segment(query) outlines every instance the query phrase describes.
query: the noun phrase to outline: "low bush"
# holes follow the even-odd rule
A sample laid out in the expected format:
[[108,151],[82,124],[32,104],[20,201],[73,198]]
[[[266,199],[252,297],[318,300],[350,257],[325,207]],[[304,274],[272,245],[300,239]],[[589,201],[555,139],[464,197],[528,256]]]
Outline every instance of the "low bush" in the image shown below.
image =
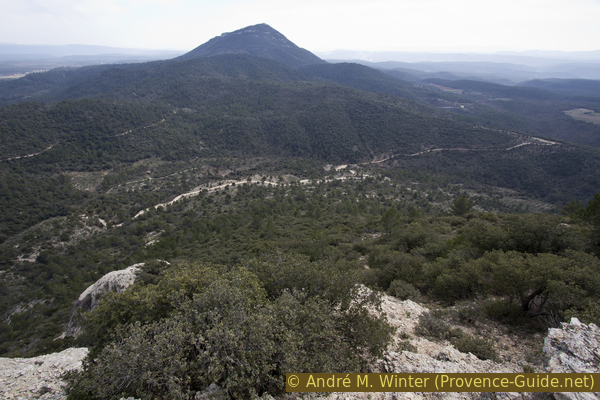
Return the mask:
[[[380,310],[380,300],[378,294],[356,284],[342,291],[339,287],[322,288],[324,277],[338,276],[338,282],[350,282],[350,278],[326,264],[311,264],[306,257],[278,252],[248,263],[257,273],[243,267],[231,268],[210,265],[182,264],[165,271],[158,283],[144,286],[134,285],[131,289],[108,297],[107,305],[115,306],[108,319],[109,310],[101,304],[87,319],[87,329],[97,330],[99,323],[107,332],[95,335],[101,344],[85,362],[83,371],[66,374],[68,399],[104,399],[124,397],[186,399],[214,383],[219,385],[229,398],[251,398],[266,392],[275,394],[284,392],[286,372],[361,372],[381,355],[391,339],[393,328],[378,314],[367,310]],[[160,319],[150,319],[143,308],[157,306],[163,313]]]
[[477,303],[471,302],[464,302],[456,306],[455,312],[455,316],[458,321],[463,324],[474,324],[480,317],[483,313],[481,305],[478,301]]
[[397,279],[392,282],[387,292],[388,294],[397,298],[401,300],[411,299],[417,301],[421,300],[421,294],[413,285],[402,280]]
[[445,319],[446,313],[442,310],[432,310],[422,313],[419,317],[419,321],[415,328],[415,333],[421,336],[435,339],[446,340],[457,337],[463,334],[461,329],[456,328],[452,328],[450,324]]
[[491,340],[476,337],[466,333],[463,333],[451,339],[452,345],[459,351],[465,353],[471,353],[479,358],[483,360],[498,360],[498,355]]
[[449,340],[458,351],[465,353],[471,353],[483,360],[491,359],[495,361],[498,357],[491,341],[482,338],[478,338],[471,335],[458,328],[453,328],[445,319],[447,313],[442,310],[433,310],[419,315],[419,321],[415,328],[415,332],[419,335],[434,339],[443,340]]
[[517,325],[523,323],[525,319],[522,309],[513,302],[506,299],[488,299],[483,304],[483,311],[488,318],[502,323],[513,324]]

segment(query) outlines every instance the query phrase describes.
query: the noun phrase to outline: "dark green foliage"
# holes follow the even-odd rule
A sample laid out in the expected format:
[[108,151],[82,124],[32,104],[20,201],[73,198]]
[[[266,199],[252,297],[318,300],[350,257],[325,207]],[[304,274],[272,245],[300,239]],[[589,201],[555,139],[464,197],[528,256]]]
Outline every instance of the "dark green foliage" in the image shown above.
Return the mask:
[[464,302],[466,303],[456,305],[456,319],[461,323],[466,324],[474,324],[482,315],[481,304],[477,302]]
[[446,313],[442,310],[437,309],[437,310],[426,311],[419,315],[419,321],[415,328],[415,333],[421,336],[437,339],[448,340],[458,337],[464,333],[458,328],[452,328],[450,324],[445,319]]
[[579,250],[585,249],[587,244],[585,232],[579,227],[568,224],[569,220],[557,216],[533,214],[504,216],[502,220],[493,222],[481,221],[476,221],[467,228],[462,231],[465,238],[476,247],[484,251],[499,250],[509,251],[513,250],[526,253],[550,253],[559,254],[568,249]]
[[395,78],[383,72],[362,65],[351,63],[337,63],[335,64],[315,64],[303,67],[301,71],[307,74],[310,79],[317,80],[330,83],[334,83],[360,90],[377,93],[382,93],[403,98],[415,99],[417,96],[415,92],[422,92],[420,90],[403,80]]
[[[333,298],[358,280],[386,291],[394,280],[406,281],[423,293],[449,304],[461,299],[512,296],[510,303],[517,309],[520,321],[544,319],[551,313],[561,319],[575,314],[587,322],[595,320],[593,306],[597,295],[583,277],[592,272],[588,267],[581,269],[581,277],[564,275],[565,286],[548,286],[547,292],[533,301],[526,316],[521,310],[521,302],[512,294],[490,293],[487,273],[477,261],[487,251],[500,250],[505,251],[551,251],[563,258],[567,249],[590,251],[585,222],[543,214],[505,215],[471,213],[469,219],[453,216],[428,216],[415,219],[408,216],[410,205],[421,200],[411,192],[402,190],[400,183],[419,179],[435,186],[445,184],[426,175],[411,175],[410,171],[389,171],[390,182],[376,175],[359,179],[265,187],[252,184],[237,184],[182,201],[133,219],[140,209],[168,200],[181,191],[184,184],[194,187],[200,182],[217,182],[217,177],[172,175],[176,166],[167,164],[156,173],[174,177],[167,185],[151,191],[141,190],[85,195],[75,216],[48,221],[8,240],[0,249],[4,268],[20,280],[3,280],[0,311],[5,313],[36,298],[49,303],[14,315],[10,333],[5,335],[0,348],[3,354],[19,355],[44,353],[46,344],[34,345],[35,338],[53,338],[60,335],[60,326],[68,322],[72,311],[72,302],[88,286],[105,273],[143,261],[170,260],[194,260],[234,265],[277,247],[306,255],[314,262],[307,266],[284,256],[286,268],[262,271],[254,260],[255,272],[262,275],[276,298],[278,285],[294,290],[300,287]],[[80,345],[106,344],[116,326],[138,320],[150,323],[174,311],[166,297],[143,297],[150,294],[141,289],[136,297],[119,304],[107,296],[107,314],[76,343]],[[327,174],[319,163],[302,160],[262,165],[248,173],[268,168],[298,177],[312,176],[320,180]],[[157,285],[163,270],[153,267],[139,275],[140,285]],[[320,279],[312,283],[302,281],[293,271],[305,268]],[[395,216],[391,231],[382,224],[382,216],[391,209]],[[15,262],[17,256],[31,257],[32,262]],[[81,231],[95,231],[93,236],[81,239]],[[232,161],[217,160],[211,165],[222,166]],[[428,212],[442,214],[442,210],[431,207]],[[330,270],[321,269],[325,263],[336,267]],[[596,262],[592,256],[587,263],[591,266]],[[105,229],[98,217],[108,222]],[[142,175],[149,168],[141,164]],[[546,302],[540,310],[538,306],[546,297]],[[451,186],[444,189],[458,194]]]
[[458,197],[454,200],[452,205],[451,210],[454,215],[461,216],[465,216],[469,212],[470,212],[474,204],[473,200],[471,200],[467,194],[463,193]]
[[586,208],[577,201],[571,201],[564,205],[562,209],[561,210],[561,214],[575,218],[580,215],[580,213]]
[[383,213],[382,218],[382,222],[384,230],[387,234],[391,236],[393,229],[398,225],[399,221],[399,215],[398,211],[394,208],[390,208]]
[[[587,321],[598,321],[598,259],[598,227],[595,196],[587,208],[566,207],[571,218],[540,214],[503,215],[498,212],[526,212],[533,196],[559,207],[571,201],[587,201],[599,190],[600,157],[597,150],[565,144],[512,146],[532,140],[527,136],[484,128],[480,125],[537,133],[573,127],[554,98],[539,90],[463,83],[471,88],[514,96],[518,101],[472,106],[478,120],[447,113],[398,96],[430,102],[426,91],[355,65],[321,65],[295,70],[269,60],[243,55],[223,55],[195,60],[57,70],[29,75],[19,82],[0,82],[0,96],[7,104],[43,91],[42,97],[27,97],[56,103],[23,103],[0,108],[0,269],[0,315],[11,323],[0,327],[0,355],[35,355],[71,345],[72,339],[54,341],[70,318],[73,302],[84,289],[105,273],[139,262],[166,260],[184,266],[192,260],[206,267],[203,278],[189,273],[188,267],[150,267],[141,273],[136,286],[124,294],[107,296],[96,312],[80,316],[87,332],[75,342],[92,346],[92,354],[114,363],[121,348],[113,347],[118,336],[127,352],[143,341],[150,357],[138,359],[152,371],[145,381],[130,382],[132,389],[183,396],[200,389],[212,379],[222,379],[232,395],[243,397],[279,386],[282,364],[323,371],[362,368],[367,360],[356,358],[355,347],[375,355],[382,347],[388,332],[359,305],[376,304],[376,298],[360,296],[359,281],[406,298],[423,293],[449,305],[462,299],[491,299],[484,310],[493,319],[537,320],[578,316]],[[203,346],[212,350],[218,371],[229,369],[221,355],[240,342],[238,357],[247,365],[256,361],[264,376],[250,371],[219,378],[192,372],[191,347],[201,342],[194,327],[209,326]],[[232,283],[234,266],[242,264],[252,272],[249,281],[259,279],[258,301],[234,314],[209,302],[208,294],[222,297],[227,304],[240,304],[251,293]],[[265,337],[266,359],[258,359],[251,344],[243,339],[260,329],[253,321],[269,321]],[[159,360],[165,353],[154,345],[182,349],[170,371],[190,379],[183,383],[158,375],[171,367]],[[204,188],[198,196],[156,209],[152,207],[198,187]],[[356,163],[344,176],[324,167],[326,163]],[[594,135],[595,128],[577,129],[568,134]],[[337,359],[322,354],[323,347],[334,349]],[[363,163],[384,157],[390,159],[368,167]],[[255,175],[262,175],[261,184],[250,183]],[[226,267],[207,267],[209,261]],[[345,310],[343,318],[331,309]],[[108,366],[101,374],[115,374]]]
[[596,254],[600,254],[600,194],[595,194],[593,199],[589,202],[587,207],[579,212],[580,216],[591,225],[592,229],[591,235],[592,243],[593,248]]
[[466,180],[478,182],[482,184],[498,186],[526,192],[551,202],[567,203],[575,198],[591,198],[600,186],[600,182],[595,165],[600,162],[600,158],[594,149],[584,147],[540,146],[523,146],[507,152],[478,152],[474,151],[456,152],[432,152],[416,157],[398,158],[402,165],[418,168],[431,173],[451,173]]
[[526,323],[526,317],[519,305],[508,299],[489,299],[482,304],[482,309],[486,316],[492,320],[498,321],[505,324],[509,324],[518,325]]
[[385,290],[389,288],[391,284],[394,280],[399,279],[411,284],[416,285],[420,284],[420,278],[423,266],[426,260],[420,255],[407,254],[402,252],[393,252],[389,251],[381,252],[374,248],[369,257],[369,265],[374,268],[371,273],[374,277],[378,286]]
[[[437,276],[433,290],[433,294],[448,301],[471,298],[477,295],[493,295],[508,299],[507,310],[513,306],[519,309],[522,316],[535,317],[554,313],[558,315],[572,309],[584,309],[588,298],[597,296],[598,291],[595,287],[600,266],[597,258],[584,253],[569,251],[562,256],[547,254],[530,255],[513,251],[507,252],[495,251],[484,254],[481,258],[468,262],[462,262],[450,268],[444,266],[445,260],[438,261],[436,267],[442,272]],[[503,311],[493,311],[492,314],[502,315]]]
[[449,340],[458,351],[466,353],[471,353],[483,360],[491,359],[497,361],[498,355],[491,340],[477,337],[471,335],[458,328],[453,328],[445,319],[446,313],[440,310],[433,310],[422,313],[419,317],[419,321],[415,328],[415,333],[427,337],[439,340]]
[[471,353],[480,359],[485,360],[491,360],[498,361],[498,354],[493,345],[493,340],[482,338],[463,333],[457,337],[451,339],[451,342],[458,351],[465,353]]
[[421,298],[421,293],[411,284],[401,280],[396,280],[392,281],[387,291],[388,294],[402,300],[410,299],[418,302]]
[[[230,54],[184,61],[167,61],[134,65],[104,66],[27,75],[19,84],[67,85],[62,91],[49,94],[48,100],[81,99],[48,106],[28,104],[2,108],[5,123],[0,130],[9,136],[0,152],[8,158],[44,151],[26,163],[28,168],[52,170],[56,173],[66,170],[106,170],[154,156],[169,161],[189,160],[199,157],[224,156],[287,156],[316,158],[333,162],[365,162],[381,155],[396,156],[395,163],[458,176],[462,179],[521,190],[554,203],[569,202],[574,194],[579,199],[590,198],[600,185],[597,174],[600,162],[596,151],[564,145],[514,147],[514,137],[503,132],[475,127],[473,123],[405,99],[363,92],[336,85],[310,82],[310,76],[267,59],[247,55]],[[352,86],[355,81],[364,81],[364,89],[381,93],[392,79],[403,89],[394,96],[406,97],[404,83],[367,67],[336,65],[323,64],[309,67],[331,72],[324,74],[345,77],[340,82]],[[435,148],[464,149],[459,151],[425,153],[412,157],[406,156]],[[106,179],[106,188],[122,181],[114,171]],[[82,100],[102,96],[106,101]]]
[[74,207],[84,196],[73,188],[68,177],[61,175],[55,176],[44,174],[37,175],[12,171],[8,169],[3,170],[0,165],[0,233],[5,239],[19,233],[36,224],[54,217],[67,215],[76,207]]
[[[216,382],[231,398],[247,398],[265,392],[275,393],[283,391],[286,371],[323,372],[361,371],[383,352],[389,341],[392,330],[386,321],[369,312],[368,307],[377,309],[379,302],[377,295],[359,286],[342,291],[338,287],[320,292],[322,273],[341,278],[345,275],[325,264],[313,265],[305,257],[279,252],[248,263],[260,272],[258,276],[244,268],[231,268],[192,264],[182,264],[166,271],[157,285],[135,286],[131,289],[103,300],[98,308],[85,317],[87,329],[103,330],[103,335],[96,334],[96,350],[91,353],[83,372],[67,375],[69,398],[110,398],[117,396],[186,398]],[[268,281],[270,272],[285,270],[275,281],[282,284],[281,291]]]
[[354,290],[355,280],[350,272],[337,269],[322,262],[309,262],[306,258],[277,250],[250,261],[244,264],[249,270],[256,274],[263,284],[270,298],[277,298],[287,291],[292,293],[301,292],[310,297],[320,296],[334,304],[345,298]]
[[458,257],[451,257],[448,259],[440,259],[428,268],[426,275],[432,287],[430,292],[433,296],[450,303],[462,299],[473,299],[483,291],[481,286],[482,278],[480,270],[464,260]]

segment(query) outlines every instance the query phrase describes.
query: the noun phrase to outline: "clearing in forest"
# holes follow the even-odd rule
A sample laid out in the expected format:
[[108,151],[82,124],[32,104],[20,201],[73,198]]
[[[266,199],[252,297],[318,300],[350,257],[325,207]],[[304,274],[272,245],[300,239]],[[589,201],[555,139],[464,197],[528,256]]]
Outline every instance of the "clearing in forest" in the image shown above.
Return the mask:
[[600,113],[597,113],[592,110],[580,108],[576,109],[564,111],[565,113],[575,119],[600,125]]

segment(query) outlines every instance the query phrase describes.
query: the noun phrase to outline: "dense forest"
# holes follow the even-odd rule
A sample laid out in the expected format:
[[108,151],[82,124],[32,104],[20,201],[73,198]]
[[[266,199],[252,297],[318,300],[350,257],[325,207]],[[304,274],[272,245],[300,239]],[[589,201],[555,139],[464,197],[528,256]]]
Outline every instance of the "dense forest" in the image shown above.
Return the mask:
[[[156,208],[161,198],[148,196],[155,188],[176,193],[190,190],[195,175],[184,172],[151,189],[146,182],[120,186],[118,192],[81,198],[78,211],[65,217],[56,217],[6,241],[2,248],[3,269],[23,280],[4,283],[2,311],[9,311],[14,305],[37,298],[28,309],[11,315],[9,323],[2,324],[2,352],[13,355],[35,355],[74,345],[92,347],[95,360],[82,376],[72,376],[73,398],[104,398],[122,387],[99,385],[98,379],[115,381],[129,365],[117,360],[122,352],[137,352],[140,335],[153,338],[137,367],[150,371],[164,371],[164,345],[180,354],[179,367],[165,376],[191,376],[188,383],[137,380],[135,373],[127,375],[129,395],[184,395],[219,380],[232,396],[247,397],[250,391],[276,393],[282,389],[281,372],[290,367],[300,370],[359,371],[383,350],[391,332],[383,320],[373,320],[359,329],[366,337],[354,337],[352,325],[369,321],[358,309],[351,319],[340,321],[336,306],[353,304],[356,283],[403,298],[449,305],[464,301],[472,302],[473,314],[536,331],[575,315],[585,322],[600,322],[598,306],[599,196],[585,206],[574,201],[563,208],[562,215],[520,213],[505,203],[502,213],[481,211],[506,200],[500,193],[486,193],[415,171],[411,172],[357,166],[327,171],[319,163],[272,161],[241,166],[221,164],[220,168],[246,170],[221,176],[216,168],[206,170],[198,195]],[[86,333],[76,338],[57,339],[73,311],[71,301],[104,273],[140,262],[146,262],[137,284],[130,290],[107,298],[96,311],[79,316]],[[197,357],[189,359],[189,346],[203,339],[208,375],[197,375]],[[222,353],[235,343],[238,356],[245,362],[244,372],[222,364]],[[258,343],[273,350],[259,355],[251,349],[257,331],[265,334]],[[319,352],[320,346],[330,346],[339,339],[339,353]],[[194,337],[199,325],[216,336]],[[362,359],[345,346],[366,348]],[[216,297],[224,300],[217,309],[210,300]],[[299,328],[331,326],[331,331]],[[230,326],[228,334],[210,326]],[[236,370],[235,378],[218,374]],[[290,358],[292,354],[306,354],[306,359]],[[268,320],[273,332],[262,332]],[[328,319],[306,320],[315,314]],[[261,367],[278,364],[284,370]],[[345,354],[332,360],[324,355]],[[377,297],[367,300],[377,306]]]
[[[285,372],[364,372],[383,353],[395,333],[380,311],[382,293],[427,304],[433,311],[419,322],[421,335],[450,341],[456,348],[487,360],[497,357],[493,342],[447,326],[441,315],[452,314],[464,327],[479,320],[513,327],[527,335],[542,332],[573,316],[600,324],[600,159],[598,126],[569,118],[565,109],[593,107],[594,92],[550,82],[514,87],[471,81],[405,81],[359,65],[319,63],[295,67],[252,55],[223,54],[207,57],[136,64],[57,69],[0,85],[0,356],[35,356],[79,345],[91,349],[83,370],[66,376],[71,399],[138,398],[189,398],[215,381],[233,398],[283,393]],[[123,292],[109,294],[90,312],[73,306],[81,293],[106,273],[140,264],[135,284]],[[462,94],[436,91],[429,83],[462,89]]]

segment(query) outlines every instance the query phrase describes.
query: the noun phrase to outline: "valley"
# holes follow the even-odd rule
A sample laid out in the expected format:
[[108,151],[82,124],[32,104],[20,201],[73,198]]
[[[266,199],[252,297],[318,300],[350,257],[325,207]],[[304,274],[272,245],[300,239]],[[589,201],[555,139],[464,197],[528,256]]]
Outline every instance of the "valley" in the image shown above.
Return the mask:
[[[82,370],[66,377],[70,399],[86,399],[116,396],[191,398],[215,382],[233,399],[266,394],[283,396],[285,371],[366,371],[383,362],[395,369],[400,357],[436,356],[447,345],[472,354],[475,365],[511,355],[487,337],[504,331],[523,339],[528,354],[513,357],[511,368],[541,371],[547,366],[535,348],[548,330],[575,317],[586,323],[600,323],[600,127],[589,122],[600,96],[595,85],[575,80],[530,81],[512,86],[473,80],[451,80],[428,76],[416,81],[403,80],[388,72],[352,63],[331,64],[298,47],[267,25],[261,24],[217,37],[179,58],[144,63],[59,68],[0,83],[0,353],[1,357],[36,357],[78,347],[90,349]],[[140,264],[134,285],[118,293],[109,293],[94,310],[77,308],[79,294],[106,274]],[[404,320],[399,314],[413,311],[427,317]],[[392,325],[380,311],[383,304],[394,313]],[[74,322],[80,328],[77,335],[66,334]]]

